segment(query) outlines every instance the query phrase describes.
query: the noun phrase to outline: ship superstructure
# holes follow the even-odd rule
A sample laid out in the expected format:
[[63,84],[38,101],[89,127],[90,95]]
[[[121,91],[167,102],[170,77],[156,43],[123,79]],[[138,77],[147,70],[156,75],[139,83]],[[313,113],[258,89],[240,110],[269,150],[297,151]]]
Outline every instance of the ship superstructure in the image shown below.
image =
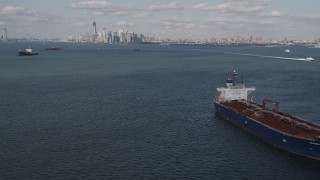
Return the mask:
[[249,94],[254,91],[255,91],[255,88],[246,88],[244,83],[243,82],[239,83],[236,82],[236,79],[238,74],[234,69],[234,71],[232,75],[233,76],[227,77],[226,83],[226,87],[218,88],[217,89],[220,93],[220,94],[219,98],[223,101],[237,100],[240,99],[247,99]]
[[226,87],[216,89],[220,92],[220,95],[214,98],[214,103],[216,111],[216,115],[233,123],[266,141],[280,148],[299,155],[320,160],[320,126],[298,118],[287,113],[279,111],[279,102],[265,98],[261,105],[253,101],[248,95],[256,89],[254,88],[246,88],[244,83],[236,83],[237,74],[235,70],[231,76],[227,78]]

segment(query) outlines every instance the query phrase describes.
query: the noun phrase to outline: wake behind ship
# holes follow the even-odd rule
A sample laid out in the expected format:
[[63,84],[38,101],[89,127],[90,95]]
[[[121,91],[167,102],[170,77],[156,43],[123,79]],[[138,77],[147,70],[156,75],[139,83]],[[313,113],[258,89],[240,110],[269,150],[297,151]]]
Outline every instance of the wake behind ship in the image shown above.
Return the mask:
[[[320,126],[300,119],[289,114],[279,111],[278,101],[264,99],[261,105],[253,101],[248,95],[256,89],[254,88],[247,88],[244,83],[237,83],[236,80],[238,74],[235,70],[231,76],[227,78],[226,87],[217,88],[221,95],[214,97],[214,103],[216,111],[216,115],[231,122],[255,135],[269,143],[277,147],[295,154],[314,159],[320,160]],[[272,107],[268,106],[268,104],[275,105]]]

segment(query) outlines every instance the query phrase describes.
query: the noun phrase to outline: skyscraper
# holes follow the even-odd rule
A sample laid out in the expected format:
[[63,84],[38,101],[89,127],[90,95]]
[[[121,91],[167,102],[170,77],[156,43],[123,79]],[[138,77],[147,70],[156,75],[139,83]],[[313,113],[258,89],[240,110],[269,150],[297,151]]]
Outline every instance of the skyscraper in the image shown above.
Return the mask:
[[97,37],[96,23],[94,20],[93,25],[93,41],[95,41]]
[[1,41],[6,42],[8,41],[7,37],[7,33],[6,28],[3,28],[2,32]]

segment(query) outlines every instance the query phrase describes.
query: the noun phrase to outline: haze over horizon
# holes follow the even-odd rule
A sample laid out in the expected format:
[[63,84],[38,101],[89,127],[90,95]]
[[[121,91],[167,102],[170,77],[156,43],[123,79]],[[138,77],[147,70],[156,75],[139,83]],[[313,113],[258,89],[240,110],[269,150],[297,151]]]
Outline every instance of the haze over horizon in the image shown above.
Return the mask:
[[213,37],[238,36],[247,37],[251,35],[263,37],[265,40],[274,39],[280,40],[285,38],[298,40],[314,38],[317,39],[320,37],[320,12],[318,9],[320,6],[320,0],[308,0],[304,1],[292,0],[204,0],[198,1],[186,0],[182,1],[170,0],[136,0],[132,1],[100,0],[72,0],[68,1],[60,0],[51,1],[29,0],[0,0],[0,28],[6,28],[8,33],[8,38],[23,37],[56,38],[83,35],[92,33],[92,22],[97,21],[97,30],[100,31],[104,28],[111,31],[117,31],[120,29],[141,34],[173,39],[200,39]]

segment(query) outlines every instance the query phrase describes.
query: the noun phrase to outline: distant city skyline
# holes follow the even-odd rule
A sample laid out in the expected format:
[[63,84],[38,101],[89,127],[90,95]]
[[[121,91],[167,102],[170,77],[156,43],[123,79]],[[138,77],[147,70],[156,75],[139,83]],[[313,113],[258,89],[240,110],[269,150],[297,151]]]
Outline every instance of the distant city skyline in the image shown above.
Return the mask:
[[74,0],[66,1],[62,0],[48,1],[44,2],[39,0],[1,0],[0,7],[0,29],[6,28],[8,38],[36,37],[41,38],[60,38],[64,37],[84,35],[88,33],[92,35],[92,23],[96,21],[96,31],[100,32],[104,29],[109,30],[123,30],[151,36],[174,39],[200,39],[213,37],[217,38],[235,36],[248,37],[252,36],[257,37],[262,37],[267,40],[274,39],[280,40],[285,38],[302,40],[312,38],[319,39],[320,35],[320,11],[318,11],[320,4],[320,0],[308,0],[304,1],[292,0],[231,0],[227,1],[221,0],[202,0],[198,1],[186,0],[182,1],[156,0],[148,0],[120,1],[110,0],[106,1],[102,0]]

